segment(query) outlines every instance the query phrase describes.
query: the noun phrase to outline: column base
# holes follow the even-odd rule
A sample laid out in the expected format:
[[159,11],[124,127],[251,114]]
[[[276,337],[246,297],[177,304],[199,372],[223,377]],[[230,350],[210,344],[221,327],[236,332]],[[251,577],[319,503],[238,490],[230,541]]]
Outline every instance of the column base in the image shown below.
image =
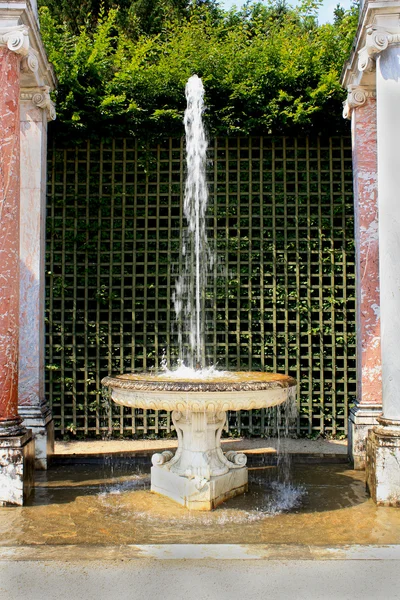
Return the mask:
[[22,506],[27,500],[34,488],[34,473],[35,451],[35,444],[30,430],[25,430],[18,435],[4,436],[0,437],[0,506],[11,505],[15,505]]
[[374,427],[369,433],[367,441],[366,460],[366,478],[367,488],[372,498],[377,505],[386,506],[400,506],[400,422],[387,421],[384,419],[378,419],[378,426]]
[[46,406],[42,407],[19,406],[19,413],[23,420],[23,424],[27,429],[31,429],[35,443],[35,469],[40,470],[47,470],[54,452],[54,423],[50,409]]
[[248,471],[247,467],[232,470],[222,475],[217,476],[213,476],[208,480],[202,480],[198,477],[190,478],[178,475],[167,468],[162,466],[153,466],[151,469],[151,491],[166,496],[191,510],[206,511],[212,510],[227,500],[248,491]]
[[382,405],[373,405],[369,406],[357,405],[350,410],[349,420],[348,449],[349,460],[353,463],[355,470],[365,470],[366,466],[366,444],[368,433],[378,422],[377,419],[382,413]]

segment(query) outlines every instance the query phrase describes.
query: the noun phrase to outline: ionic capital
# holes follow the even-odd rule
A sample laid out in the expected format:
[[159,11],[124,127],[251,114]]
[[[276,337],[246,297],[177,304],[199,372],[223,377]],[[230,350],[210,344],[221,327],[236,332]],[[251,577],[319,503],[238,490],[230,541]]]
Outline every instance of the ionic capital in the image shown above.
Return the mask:
[[366,86],[348,86],[348,95],[346,100],[343,104],[343,118],[347,119],[351,119],[351,115],[353,110],[358,107],[364,105],[368,98],[375,98],[376,96],[375,90]]
[[30,101],[33,105],[46,111],[48,120],[56,120],[56,114],[55,105],[50,96],[50,88],[47,86],[43,86],[39,88],[21,88],[21,101]]
[[373,71],[375,67],[375,61],[378,54],[386,49],[389,45],[393,44],[400,43],[400,32],[392,32],[382,27],[370,25],[366,29],[367,33],[366,38],[366,42],[364,46],[358,53],[358,69],[361,71]]
[[29,48],[28,55],[24,56],[21,62],[21,71],[24,73],[37,73],[39,67],[39,63],[38,54],[33,48]]
[[0,46],[6,46],[9,50],[14,52],[23,56],[27,56],[29,51],[29,39],[28,28],[24,25],[17,26],[2,28],[0,28]]

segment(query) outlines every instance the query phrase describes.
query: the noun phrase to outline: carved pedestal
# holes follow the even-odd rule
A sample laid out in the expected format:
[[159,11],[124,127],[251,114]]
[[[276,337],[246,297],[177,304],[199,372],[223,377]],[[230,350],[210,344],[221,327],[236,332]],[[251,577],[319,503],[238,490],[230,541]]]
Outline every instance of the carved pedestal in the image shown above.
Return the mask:
[[389,506],[400,506],[400,421],[392,421],[382,418],[378,418],[379,425],[373,428],[369,433],[367,441],[366,475],[367,487],[372,498],[378,505]]
[[31,430],[35,443],[35,468],[39,470],[46,470],[54,454],[54,423],[50,409],[44,403],[40,406],[28,406],[24,405],[20,407],[19,412],[24,424],[27,429]]
[[382,407],[378,406],[362,404],[358,404],[350,410],[349,421],[348,447],[350,459],[353,462],[354,470],[364,470],[366,465],[366,445],[368,433],[377,423],[377,417],[382,413]]
[[247,458],[244,454],[233,452],[223,453],[220,443],[221,433],[226,420],[226,412],[204,413],[173,411],[172,417],[178,436],[178,448],[175,456],[169,451],[153,455],[152,460],[153,466],[151,470],[151,491],[167,496],[185,507],[194,510],[211,510],[228,499],[245,492],[248,488],[248,471],[246,467]]

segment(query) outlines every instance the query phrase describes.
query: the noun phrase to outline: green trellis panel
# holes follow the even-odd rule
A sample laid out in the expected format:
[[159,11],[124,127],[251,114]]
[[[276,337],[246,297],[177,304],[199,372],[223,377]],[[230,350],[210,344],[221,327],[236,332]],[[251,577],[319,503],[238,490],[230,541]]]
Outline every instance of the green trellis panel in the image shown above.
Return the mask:
[[[298,379],[298,433],[305,435],[346,435],[347,415],[356,393],[355,350],[355,286],[351,146],[349,138],[220,138],[210,141],[208,173],[210,200],[208,235],[217,256],[206,292],[209,299],[207,350],[210,360],[223,369],[266,370],[289,373]],[[173,324],[172,296],[179,263],[182,193],[184,186],[184,140],[170,139],[152,149],[133,139],[117,139],[101,143],[88,142],[73,148],[50,148],[48,178],[47,247],[47,392],[58,433],[75,432],[81,435],[165,435],[171,431],[170,414],[115,407],[102,398],[100,380],[107,374],[147,370],[159,365],[163,352],[170,364],[176,359],[177,347]],[[273,418],[264,411],[244,411],[229,415],[229,431],[234,435],[267,435],[271,430]]]

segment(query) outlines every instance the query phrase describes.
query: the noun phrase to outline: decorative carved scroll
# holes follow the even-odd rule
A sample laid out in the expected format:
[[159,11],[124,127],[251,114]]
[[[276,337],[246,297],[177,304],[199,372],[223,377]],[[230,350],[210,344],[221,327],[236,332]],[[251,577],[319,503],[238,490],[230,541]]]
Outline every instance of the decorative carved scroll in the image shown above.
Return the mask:
[[9,50],[14,52],[23,56],[27,56],[29,51],[29,41],[28,28],[24,25],[20,25],[22,26],[17,26],[4,28],[0,28],[0,46],[6,46]]
[[357,86],[355,87],[349,87],[348,91],[348,95],[346,100],[343,104],[343,117],[347,119],[351,119],[351,115],[353,110],[358,107],[364,105],[368,98],[373,98],[376,96],[375,91],[366,87],[362,86]]
[[363,48],[359,51],[358,68],[361,71],[372,71],[375,67],[375,61],[378,54],[386,49],[391,44],[400,43],[400,33],[393,33],[381,27],[371,25],[367,27],[366,43]]

